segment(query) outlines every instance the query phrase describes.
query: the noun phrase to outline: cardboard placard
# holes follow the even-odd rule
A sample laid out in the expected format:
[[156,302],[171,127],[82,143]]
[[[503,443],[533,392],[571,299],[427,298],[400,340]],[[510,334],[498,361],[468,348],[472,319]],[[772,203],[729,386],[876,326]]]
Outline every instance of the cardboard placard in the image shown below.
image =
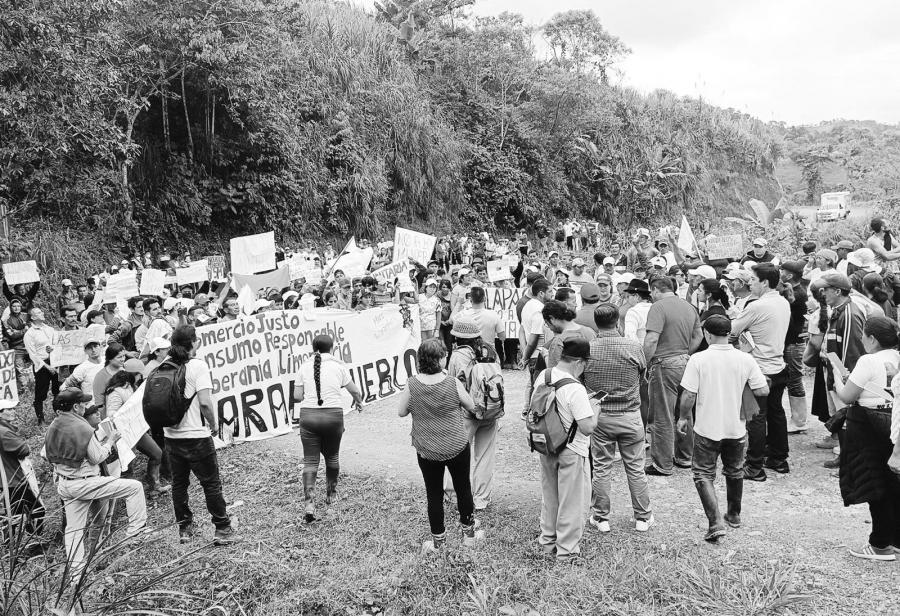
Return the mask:
[[140,295],[149,296],[158,296],[162,295],[165,282],[166,275],[165,271],[150,268],[146,268],[142,271],[139,289]]
[[29,261],[23,261],[6,263],[2,265],[5,281],[10,288],[18,284],[27,284],[40,281],[40,277],[36,263],[33,259]]
[[179,285],[198,283],[207,281],[209,274],[208,261],[204,260],[192,261],[186,267],[176,269],[176,278]]
[[0,408],[13,408],[17,406],[19,401],[17,386],[15,363],[15,350],[9,350],[0,352]]
[[376,279],[380,284],[393,283],[396,278],[401,277],[409,278],[408,273],[414,267],[407,261],[390,264],[373,271],[370,275]]
[[272,270],[276,268],[275,257],[276,245],[273,231],[253,235],[237,237],[230,240],[231,260],[231,269],[233,273],[250,274]]
[[401,262],[406,261],[409,257],[420,263],[425,264],[431,259],[436,241],[436,237],[434,236],[399,227],[395,227],[395,233],[393,259],[394,262]]
[[108,298],[114,298],[118,302],[127,301],[129,298],[140,295],[135,270],[123,270],[118,273],[110,276],[107,279],[105,290],[105,296]]
[[513,274],[510,272],[507,259],[499,259],[501,260],[488,261],[486,265],[488,277],[489,281],[494,282],[511,279]]
[[227,274],[225,257],[222,255],[211,255],[203,257],[208,263],[208,272],[209,280],[214,281],[223,281],[227,279],[225,274]]
[[705,242],[707,258],[711,260],[719,259],[736,258],[744,255],[743,244],[743,237],[739,234],[735,234],[706,238]]
[[50,353],[49,360],[51,367],[70,366],[78,365],[87,359],[84,350],[84,345],[89,341],[95,341],[104,346],[106,340],[105,325],[92,324],[86,328],[75,330],[59,330],[55,332],[51,345],[52,349]]

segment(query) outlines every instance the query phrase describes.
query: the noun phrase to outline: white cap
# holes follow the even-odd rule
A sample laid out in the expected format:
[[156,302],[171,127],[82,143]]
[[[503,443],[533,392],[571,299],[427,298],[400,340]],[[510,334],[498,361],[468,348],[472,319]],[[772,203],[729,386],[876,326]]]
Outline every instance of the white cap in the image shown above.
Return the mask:
[[426,287],[431,285],[435,286],[439,286],[438,281],[434,278],[429,278],[424,281],[424,286]]
[[461,277],[465,275],[471,274],[471,270],[468,268],[464,267],[457,271],[458,276]]
[[694,269],[688,270],[688,275],[694,275],[699,276],[704,279],[716,279],[717,275],[715,269],[708,265],[702,265]]
[[752,243],[755,246],[760,245],[758,246],[766,247],[768,243],[766,239],[761,237],[757,237],[759,238],[754,239]]
[[171,344],[169,340],[163,337],[156,337],[151,341],[150,346],[150,350],[152,354],[162,349],[167,349],[171,347]]
[[651,264],[662,268],[666,268],[668,264],[667,260],[662,257],[655,257],[650,260]]
[[585,261],[581,258],[580,257],[572,260],[572,266],[575,267],[584,267],[585,265]]
[[61,285],[64,286],[73,286],[73,284],[71,280],[67,278],[61,281]]
[[607,257],[603,259],[603,265],[612,264],[610,265],[615,265],[615,259],[611,257]]
[[743,268],[749,271],[753,266],[757,265],[757,262],[750,260],[748,260],[743,263]]
[[737,262],[731,262],[726,265],[725,272],[733,272],[741,270],[742,268],[741,264]]

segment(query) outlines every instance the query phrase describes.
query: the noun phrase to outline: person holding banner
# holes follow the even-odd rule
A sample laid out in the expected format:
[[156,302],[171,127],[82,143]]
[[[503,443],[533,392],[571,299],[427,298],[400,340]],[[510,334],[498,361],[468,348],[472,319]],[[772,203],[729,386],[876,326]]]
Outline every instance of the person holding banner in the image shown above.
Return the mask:
[[326,504],[330,505],[335,498],[339,474],[339,449],[344,430],[343,389],[353,397],[353,408],[362,412],[362,396],[359,389],[352,380],[348,368],[331,354],[334,342],[331,336],[320,334],[313,339],[312,346],[314,357],[312,361],[303,362],[294,390],[294,400],[300,403],[300,434],[304,459],[302,475],[305,506],[304,522],[309,523],[316,521],[315,487],[320,457],[324,457],[326,474]]
[[11,291],[5,279],[4,279],[2,286],[3,295],[10,304],[15,300],[19,300],[22,307],[22,311],[26,314],[30,313],[34,300],[40,288],[40,284],[36,282],[29,284],[15,284]]
[[21,299],[15,298],[9,302],[9,316],[1,321],[2,331],[2,337],[7,349],[14,351],[14,362],[18,391],[23,393],[26,388],[26,364],[30,362],[24,342],[24,338],[28,325],[27,315],[23,311],[23,305]]

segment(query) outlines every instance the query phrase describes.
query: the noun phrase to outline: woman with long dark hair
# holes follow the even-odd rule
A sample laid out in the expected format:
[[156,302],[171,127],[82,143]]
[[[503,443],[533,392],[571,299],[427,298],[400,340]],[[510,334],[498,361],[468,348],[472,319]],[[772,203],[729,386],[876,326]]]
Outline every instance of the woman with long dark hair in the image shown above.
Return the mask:
[[[718,280],[710,278],[701,280],[698,289],[698,299],[704,308],[700,315],[700,320],[701,326],[710,317],[714,315],[720,315],[728,318],[728,312],[730,308],[730,301],[726,291],[720,284]],[[707,349],[709,345],[704,337],[699,346],[697,352]]]
[[891,320],[896,322],[897,318],[897,308],[893,300],[893,289],[888,289],[885,284],[883,278],[880,273],[869,273],[864,276],[862,280],[862,291],[870,300],[882,308],[885,316]]
[[308,523],[315,521],[315,487],[320,456],[325,458],[326,484],[326,505],[330,505],[335,498],[339,472],[339,452],[344,426],[343,393],[344,388],[352,397],[355,410],[362,411],[362,397],[360,391],[351,378],[348,368],[331,354],[334,342],[329,335],[317,335],[312,342],[313,358],[301,366],[299,378],[294,387],[294,400],[300,402],[300,435],[303,451],[303,465],[302,476],[305,506],[304,520]]
[[[93,403],[101,407],[105,407],[105,395],[108,384],[113,375],[120,371],[123,367],[128,358],[127,353],[123,345],[116,343],[110,343],[105,350],[105,362],[104,367],[97,372],[93,382]],[[101,408],[101,419],[106,417],[105,408]]]
[[461,382],[443,370],[447,353],[445,346],[438,338],[423,341],[418,350],[418,374],[410,377],[398,400],[399,417],[412,416],[411,437],[425,485],[428,517],[432,539],[423,544],[423,551],[431,551],[442,548],[446,541],[446,531],[444,522],[443,485],[445,470],[449,471],[457,498],[457,503],[464,544],[474,545],[477,524],[474,515],[474,506],[470,477],[470,449],[463,411],[473,412],[474,404]]
[[840,488],[845,506],[868,503],[872,521],[868,543],[863,548],[850,550],[851,556],[869,560],[894,561],[900,550],[900,478],[888,466],[895,447],[892,441],[892,411],[897,401],[892,392],[894,378],[900,370],[900,353],[898,349],[898,329],[896,323],[884,317],[872,317],[867,320],[864,330],[863,342],[867,353],[859,358],[850,375],[840,373],[838,366],[833,366],[836,395],[848,406],[844,427],[845,431],[840,454]]

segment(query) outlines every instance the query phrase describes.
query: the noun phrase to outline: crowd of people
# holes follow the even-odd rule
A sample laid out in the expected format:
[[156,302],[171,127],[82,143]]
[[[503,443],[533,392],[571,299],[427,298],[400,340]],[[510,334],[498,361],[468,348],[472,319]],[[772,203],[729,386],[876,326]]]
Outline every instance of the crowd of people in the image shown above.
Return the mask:
[[[423,549],[438,552],[446,544],[445,497],[455,495],[464,545],[473,545],[480,532],[477,514],[492,505],[498,423],[508,409],[524,418],[531,446],[540,452],[542,499],[539,543],[558,559],[577,558],[585,525],[601,533],[611,532],[611,475],[621,459],[631,496],[634,531],[647,532],[653,527],[652,478],[690,470],[709,524],[703,538],[713,543],[741,523],[743,481],[766,482],[768,472],[790,474],[790,435],[808,431],[810,413],[826,426],[829,436],[815,445],[836,453],[825,465],[836,471],[845,505],[868,503],[873,520],[869,540],[850,554],[870,560],[895,560],[900,548],[900,404],[897,302],[900,298],[900,253],[884,220],[874,219],[864,246],[848,240],[821,247],[808,241],[797,254],[775,254],[761,236],[744,255],[709,261],[698,246],[682,251],[670,229],[639,229],[626,241],[603,238],[598,224],[568,220],[500,240],[488,234],[439,237],[427,264],[409,260],[409,275],[381,282],[370,273],[392,261],[390,241],[372,245],[373,258],[362,275],[347,276],[333,247],[307,245],[276,255],[279,262],[299,256],[310,265],[285,288],[264,290],[248,305],[228,274],[223,281],[171,286],[160,296],[120,298],[103,294],[104,281],[122,269],[162,268],[177,272],[180,262],[169,255],[138,255],[77,285],[65,278],[57,296],[38,298],[39,284],[2,286],[8,302],[1,319],[4,346],[14,352],[19,392],[31,391],[37,424],[47,423],[46,398],[54,396],[43,448],[65,510],[65,542],[75,572],[84,567],[84,529],[105,518],[117,499],[125,502],[128,536],[141,536],[146,526],[146,499],[170,493],[181,542],[190,542],[196,531],[186,492],[192,472],[202,486],[219,545],[236,539],[226,508],[213,437],[217,430],[209,368],[197,357],[197,329],[265,310],[298,309],[366,310],[392,303],[418,307],[421,336],[417,370],[395,401],[400,416],[411,416],[411,436],[424,482],[431,536]],[[346,366],[331,354],[334,340],[324,334],[313,340],[313,360],[303,364],[294,389],[303,453],[304,521],[317,521],[315,489],[320,458],[325,460],[326,505],[337,496],[344,390],[361,409],[361,396]],[[147,457],[146,491],[117,460],[115,417],[140,385],[171,373],[186,406],[175,422],[152,425],[134,448]],[[14,508],[40,533],[43,508],[24,461],[31,453],[9,408],[0,411],[3,465]],[[51,366],[57,331],[96,326],[102,335],[85,343],[85,361],[75,366]],[[486,292],[491,287],[519,288],[514,339],[498,312],[487,307]],[[502,368],[527,371],[525,408],[507,409]],[[722,515],[714,485],[720,457],[728,501]],[[487,265],[501,257],[508,274],[492,280]],[[815,374],[812,392],[803,383],[807,368]],[[564,434],[561,446],[551,446],[553,429]]]

